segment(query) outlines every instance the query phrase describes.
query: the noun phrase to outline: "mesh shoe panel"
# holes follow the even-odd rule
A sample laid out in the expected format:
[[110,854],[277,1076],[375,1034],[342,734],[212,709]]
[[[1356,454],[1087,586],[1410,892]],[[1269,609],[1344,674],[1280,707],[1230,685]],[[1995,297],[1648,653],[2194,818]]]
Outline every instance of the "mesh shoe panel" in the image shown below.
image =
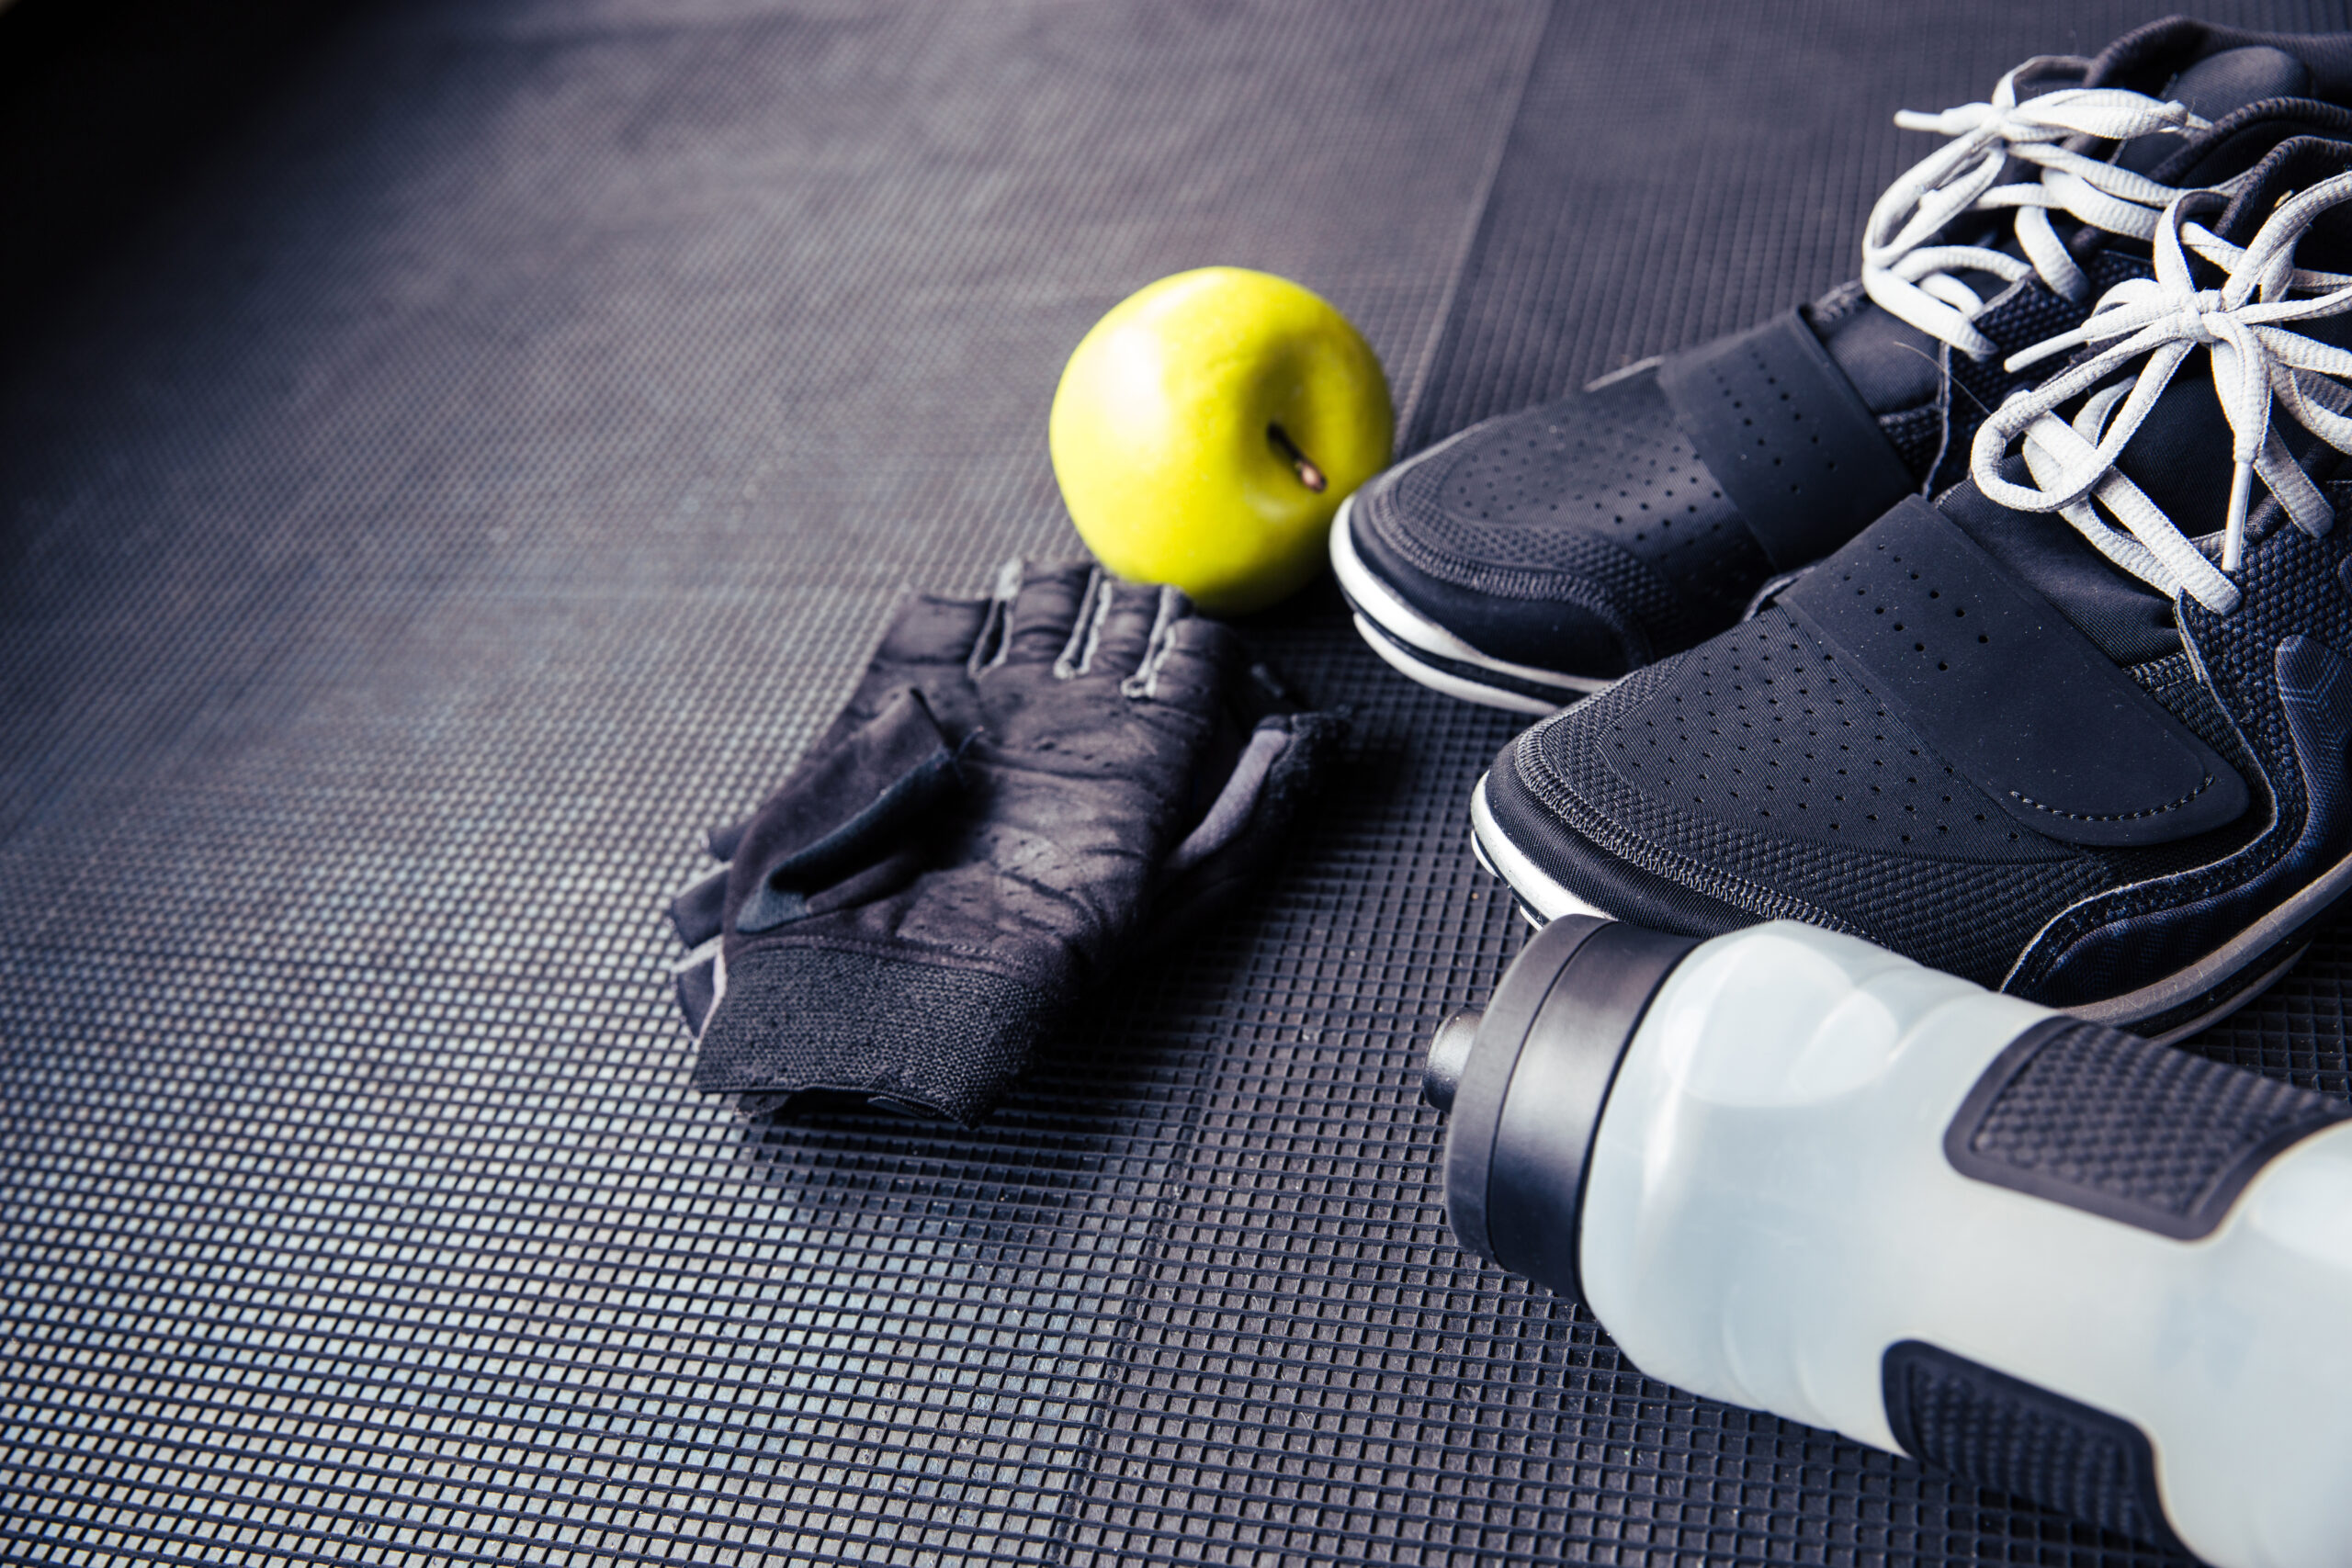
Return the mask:
[[1916,475],[1925,475],[1937,465],[1944,437],[1945,410],[1939,402],[1881,416],[1878,424],[1905,464]]
[[[2293,850],[2310,808],[2305,784],[2278,692],[2275,660],[2279,644],[2291,635],[2316,637],[2337,649],[2352,648],[2352,596],[2339,579],[2338,566],[2347,557],[2335,533],[2316,541],[2286,527],[2250,549],[2238,580],[2245,597],[2237,614],[2218,617],[2184,600],[2182,621],[2276,802],[2272,811],[2252,813],[2237,832],[2212,845],[2192,840],[2207,852],[2187,865],[2133,866],[2112,893],[2067,911],[2044,935],[2019,972],[2020,985],[2033,985],[2055,969],[2075,944],[2107,927],[2182,910],[2162,936],[2148,931],[2144,945],[2169,942],[2198,952],[2225,935],[2235,921],[2221,918],[2211,932],[2200,931],[2191,907],[2220,897],[2262,875]],[[2345,486],[2329,485],[2329,496],[2340,508],[2352,500]]]

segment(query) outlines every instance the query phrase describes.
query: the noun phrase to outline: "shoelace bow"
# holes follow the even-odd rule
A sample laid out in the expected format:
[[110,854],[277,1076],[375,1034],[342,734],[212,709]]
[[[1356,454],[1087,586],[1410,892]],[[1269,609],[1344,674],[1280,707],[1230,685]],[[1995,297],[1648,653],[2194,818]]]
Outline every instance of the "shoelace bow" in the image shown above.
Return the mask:
[[[1905,110],[1894,117],[1902,129],[1940,132],[1955,139],[1898,178],[1875,203],[1865,230],[1862,283],[1871,299],[1906,323],[1977,358],[1993,354],[1996,346],[1972,324],[1987,302],[1955,274],[1968,270],[1988,274],[2010,286],[2035,273],[2054,291],[2076,302],[2087,298],[2091,284],[2052,226],[2049,211],[2059,209],[2106,231],[2143,240],[2153,237],[2158,215],[2181,191],[2060,145],[2066,139],[2083,134],[2118,142],[2156,132],[2186,134],[2210,126],[2184,107],[2118,88],[2063,88],[2018,103],[2015,84],[2019,73],[2056,65],[2084,66],[2078,60],[2041,58],[2023,63],[2000,78],[1990,102],[1962,106],[1933,115]],[[2018,209],[2014,227],[2026,260],[1986,246],[1928,243],[1962,211]],[[2040,166],[2038,182],[1996,185],[2010,157]]]
[[[2220,206],[2227,199],[2213,192],[2188,193],[2168,206],[2154,237],[2154,278],[2126,281],[2107,292],[2084,325],[2010,357],[2013,371],[2085,345],[2109,344],[2090,358],[2009,398],[1980,428],[1972,449],[1971,475],[1987,498],[2018,512],[2060,513],[2113,563],[2171,595],[2187,594],[2217,615],[2234,611],[2242,594],[2227,575],[2241,566],[2253,479],[2258,476],[2294,525],[2317,537],[2335,521],[2328,501],[2290,455],[2272,421],[2274,402],[2338,451],[2352,453],[2352,389],[2328,378],[2352,378],[2352,353],[2313,340],[2283,325],[2352,310],[2352,276],[2297,269],[2295,246],[2323,211],[2352,197],[2352,173],[2330,178],[2280,205],[2243,252],[2187,220],[2190,207]],[[2233,480],[2216,566],[2208,555],[2215,536],[2193,542],[2115,463],[2185,359],[2201,344],[2211,356],[2214,392],[2233,432]],[[2199,289],[2187,257],[2189,248],[2208,254],[2229,276],[2219,289]],[[2032,484],[2011,483],[1998,471],[2011,444],[2020,442]],[[2098,384],[2142,354],[2149,357],[2134,378],[2102,388]],[[2052,411],[2091,391],[2070,423]],[[2120,529],[2101,520],[2094,501],[2114,516]],[[2295,299],[2297,290],[2330,289]]]

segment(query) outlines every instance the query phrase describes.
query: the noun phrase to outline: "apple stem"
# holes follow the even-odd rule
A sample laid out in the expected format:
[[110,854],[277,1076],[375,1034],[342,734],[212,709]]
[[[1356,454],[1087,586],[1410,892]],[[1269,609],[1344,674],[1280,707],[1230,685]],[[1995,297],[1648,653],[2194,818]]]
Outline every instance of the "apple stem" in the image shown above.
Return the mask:
[[1300,450],[1279,423],[1270,423],[1267,428],[1268,439],[1290,462],[1301,481],[1309,491],[1320,494],[1328,488],[1328,479],[1320,468]]

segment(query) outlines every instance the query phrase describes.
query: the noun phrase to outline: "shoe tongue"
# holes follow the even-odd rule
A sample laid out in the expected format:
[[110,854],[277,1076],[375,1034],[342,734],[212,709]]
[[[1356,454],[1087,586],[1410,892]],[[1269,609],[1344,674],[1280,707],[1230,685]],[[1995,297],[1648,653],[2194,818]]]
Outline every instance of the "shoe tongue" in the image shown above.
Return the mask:
[[2117,469],[2135,483],[2187,535],[2192,537],[2220,529],[2225,521],[2233,479],[2233,434],[2214,393],[2209,355],[2193,350],[2116,461]]
[[[2019,515],[1986,499],[1971,479],[1941,497],[1939,507],[2015,577],[2036,590],[2120,665],[2132,665],[2170,655],[2181,647],[2172,603],[2164,594],[2106,559],[2058,513]],[[2232,480],[2230,431],[2214,397],[2202,355],[2183,365],[2116,464],[2190,537],[2222,525]],[[2032,483],[2022,457],[2012,454],[2003,465],[2004,477],[2018,484]]]
[[[2310,85],[2311,73],[2301,62],[2283,51],[2267,46],[2247,46],[2220,51],[2187,65],[2151,96],[2181,104],[2207,121],[2216,121],[2239,109],[2268,98],[2301,96]],[[2119,166],[2142,174],[2151,174],[2181,145],[2178,136],[2159,134],[2138,138],[2122,145],[2114,161]]]
[[[2116,466],[2191,536],[2219,529],[2225,518],[2232,471],[2232,433],[2214,394],[2210,354],[2193,349],[2119,458]],[[2246,185],[2210,225],[2220,237],[2240,246],[2248,245],[2281,202],[2324,180],[2352,170],[2352,145],[2309,136],[2280,142],[2252,172]],[[2297,247],[2302,265],[2338,271],[2352,264],[2352,203],[2323,215]],[[2342,344],[2352,333],[2352,317],[2341,314],[2292,323],[2290,330],[2323,342]],[[2305,457],[2319,443],[2284,413],[2273,411],[2290,451]],[[2199,286],[2215,287],[2223,279],[2220,269],[2197,261]]]
[[[2309,135],[2280,141],[2249,174],[2245,184],[2230,201],[2218,220],[2207,220],[2213,232],[2234,244],[2245,246],[2279,205],[2294,194],[2352,169],[2352,145]],[[2342,259],[2352,258],[2352,210],[2340,206],[2318,219],[2301,244],[2307,259],[2324,253]],[[2306,265],[2328,267],[2332,264],[2306,259]]]
[[2061,89],[2084,85],[2084,62],[2052,56],[2024,62],[2013,76],[2012,87],[2016,97],[2020,103]]

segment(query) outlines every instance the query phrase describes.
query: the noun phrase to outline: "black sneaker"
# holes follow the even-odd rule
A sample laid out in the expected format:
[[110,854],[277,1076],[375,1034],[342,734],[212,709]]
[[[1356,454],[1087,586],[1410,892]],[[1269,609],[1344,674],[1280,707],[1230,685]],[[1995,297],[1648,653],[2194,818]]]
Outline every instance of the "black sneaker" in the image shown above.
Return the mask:
[[2138,29],[2093,60],[2039,58],[2005,75],[1991,103],[1900,121],[1956,138],[1898,181],[1872,210],[1862,280],[1747,333],[1606,377],[1579,394],[1476,425],[1374,479],[1340,509],[1330,537],[1336,572],[1367,641],[1413,680],[1477,703],[1540,714],[1732,625],[1770,580],[1834,550],[1907,492],[1933,493],[1962,475],[1974,425],[2020,382],[2002,368],[2003,357],[2073,326],[2105,288],[2148,271],[2146,241],[2159,209],[2180,189],[2224,185],[2291,134],[2352,135],[2352,35],[2260,36],[2177,19]]
[[1593,911],[1694,935],[1782,916],[1856,933],[1928,964],[2053,1007],[2169,1039],[2237,1005],[2290,964],[2352,878],[2352,529],[2330,527],[2352,496],[2352,145],[2302,138],[2277,148],[2237,197],[2183,197],[2156,237],[2156,276],[2110,291],[2085,328],[2024,357],[2049,372],[2068,347],[2091,346],[1988,420],[1973,443],[1971,477],[1931,503],[1910,496],[1739,626],[1530,729],[1504,750],[1474,797],[1475,842],[1535,918]]

